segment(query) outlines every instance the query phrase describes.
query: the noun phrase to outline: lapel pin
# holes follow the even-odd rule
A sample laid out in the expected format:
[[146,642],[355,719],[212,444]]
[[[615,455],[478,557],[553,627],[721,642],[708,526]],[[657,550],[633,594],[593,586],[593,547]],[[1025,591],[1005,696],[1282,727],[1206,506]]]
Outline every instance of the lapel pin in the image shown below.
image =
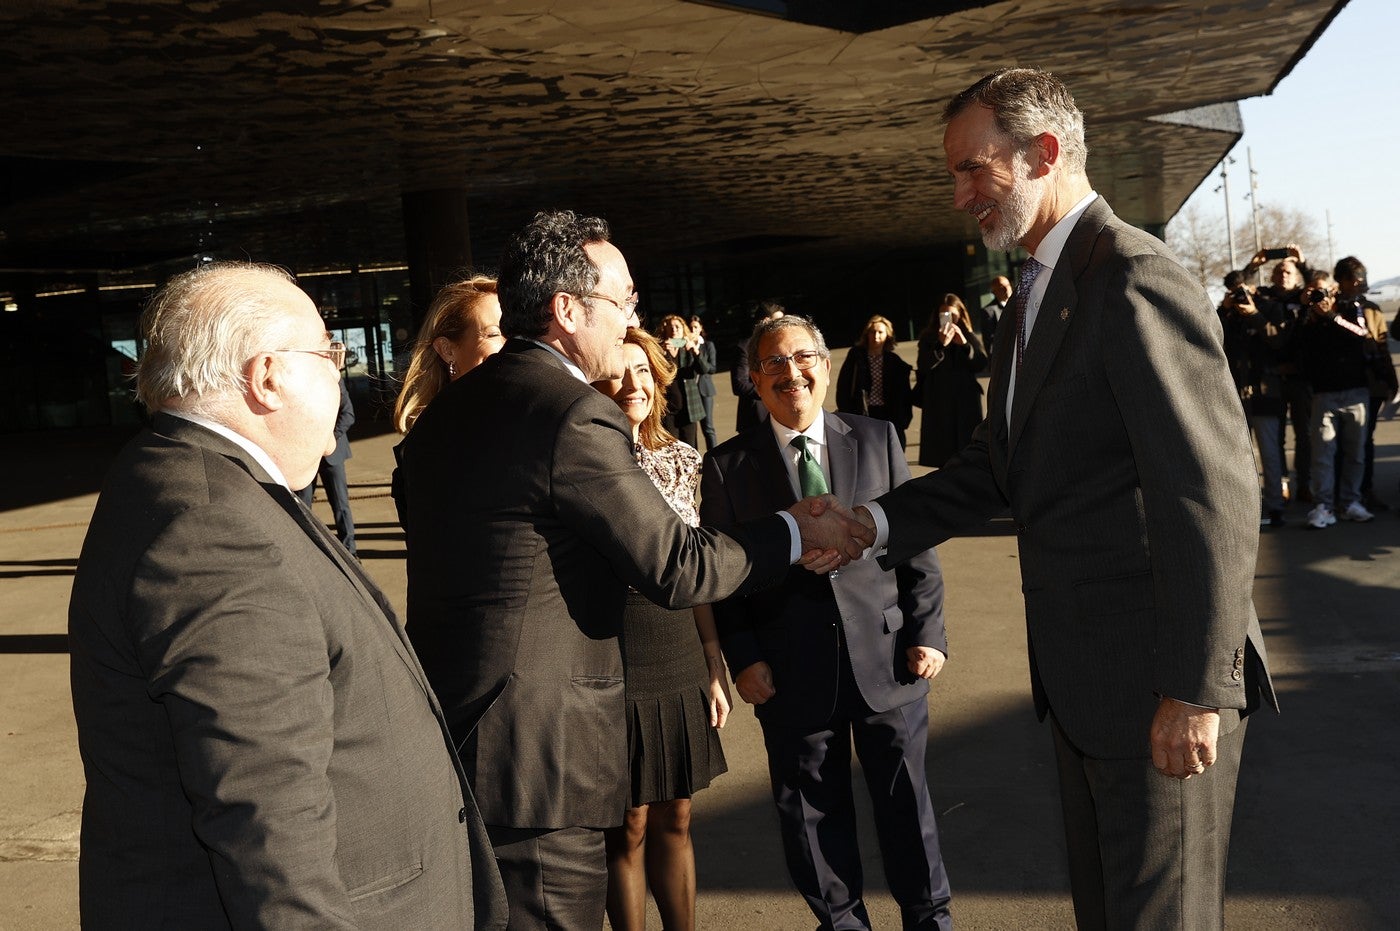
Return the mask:
[[1063,321],[1067,321],[1070,316],[1070,311],[1068,307],[1063,307],[1060,311],[1060,319]]

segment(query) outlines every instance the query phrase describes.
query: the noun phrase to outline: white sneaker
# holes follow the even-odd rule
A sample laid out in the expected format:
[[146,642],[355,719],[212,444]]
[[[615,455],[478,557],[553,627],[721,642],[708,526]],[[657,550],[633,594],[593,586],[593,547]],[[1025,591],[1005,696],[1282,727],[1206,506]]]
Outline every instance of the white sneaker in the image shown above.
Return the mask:
[[1319,503],[1313,509],[1309,511],[1307,520],[1308,526],[1314,529],[1324,529],[1336,524],[1336,517],[1329,506],[1324,503]]
[[1342,519],[1357,522],[1367,522],[1373,520],[1374,514],[1370,511],[1359,501],[1352,501],[1340,515]]

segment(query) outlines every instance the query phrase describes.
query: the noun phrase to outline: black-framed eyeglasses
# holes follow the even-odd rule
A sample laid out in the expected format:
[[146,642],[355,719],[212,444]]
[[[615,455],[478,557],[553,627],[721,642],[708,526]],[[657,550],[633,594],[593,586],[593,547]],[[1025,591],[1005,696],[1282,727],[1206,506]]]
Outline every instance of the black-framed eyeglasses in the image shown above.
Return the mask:
[[272,351],[279,352],[293,352],[317,355],[332,362],[337,369],[343,368],[347,352],[347,346],[342,341],[331,341],[324,349],[280,349]]
[[640,296],[635,291],[624,303],[607,296],[596,292],[589,292],[585,297],[591,299],[602,299],[612,304],[629,320],[638,317],[637,309],[640,301]]
[[811,370],[822,356],[820,352],[813,350],[802,350],[788,356],[778,355],[772,356],[759,360],[759,369],[764,375],[775,376],[786,372],[790,363],[801,371]]

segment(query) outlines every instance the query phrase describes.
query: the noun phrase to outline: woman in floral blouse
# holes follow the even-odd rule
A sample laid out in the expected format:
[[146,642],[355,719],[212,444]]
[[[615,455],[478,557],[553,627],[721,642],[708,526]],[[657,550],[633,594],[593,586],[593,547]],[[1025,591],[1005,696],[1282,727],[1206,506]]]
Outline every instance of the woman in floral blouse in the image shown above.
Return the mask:
[[[609,875],[607,913],[614,931],[644,928],[648,884],[666,929],[693,929],[696,896],[694,857],[689,831],[691,795],[727,770],[717,731],[725,723],[730,707],[728,684],[710,606],[678,611],[656,606],[634,591],[629,593],[622,628],[631,782],[630,804],[623,825],[605,832]],[[677,370],[655,338],[639,328],[629,328],[624,344],[625,372],[621,378],[594,385],[616,402],[631,426],[636,459],[675,512],[694,527],[699,523],[695,500],[702,458],[695,448],[676,439],[662,427],[666,390]]]

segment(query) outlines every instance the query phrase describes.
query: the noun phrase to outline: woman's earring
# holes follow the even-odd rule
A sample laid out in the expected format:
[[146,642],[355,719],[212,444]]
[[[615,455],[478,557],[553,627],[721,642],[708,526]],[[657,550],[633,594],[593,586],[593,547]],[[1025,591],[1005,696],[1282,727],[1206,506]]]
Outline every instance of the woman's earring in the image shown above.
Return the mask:
[[454,378],[456,373],[455,360],[449,360],[448,369],[449,374],[449,378]]

